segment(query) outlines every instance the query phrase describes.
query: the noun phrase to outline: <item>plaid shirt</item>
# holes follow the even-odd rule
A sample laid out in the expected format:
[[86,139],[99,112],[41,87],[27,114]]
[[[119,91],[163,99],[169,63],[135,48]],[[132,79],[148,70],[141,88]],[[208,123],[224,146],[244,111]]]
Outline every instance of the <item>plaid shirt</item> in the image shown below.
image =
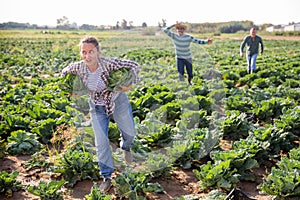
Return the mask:
[[[98,84],[96,91],[90,91],[90,96],[92,101],[97,105],[102,105],[104,101],[104,105],[108,115],[112,114],[114,110],[115,104],[113,98],[114,92],[107,90],[107,86],[109,74],[111,71],[119,69],[124,67],[127,68],[132,68],[136,78],[134,82],[135,83],[139,82],[138,71],[138,67],[139,65],[135,62],[127,60],[115,58],[110,58],[100,57],[98,61],[99,66],[101,71],[99,75],[99,80],[101,80],[106,84],[104,85]],[[87,85],[88,79],[88,67],[83,61],[79,61],[71,64],[62,70],[62,75],[71,74],[75,74],[79,76],[85,85]]]

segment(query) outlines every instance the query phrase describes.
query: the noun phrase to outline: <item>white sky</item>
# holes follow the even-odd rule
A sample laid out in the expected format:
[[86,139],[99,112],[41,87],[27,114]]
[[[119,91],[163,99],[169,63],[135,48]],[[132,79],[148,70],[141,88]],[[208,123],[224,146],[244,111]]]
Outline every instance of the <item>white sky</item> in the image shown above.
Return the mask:
[[251,20],[257,25],[265,23],[280,24],[287,24],[290,22],[300,22],[300,0],[248,0],[250,1],[239,0],[150,0],[145,1],[141,0],[82,0],[84,1],[71,0],[2,0],[1,4],[0,23],[7,22],[15,22],[54,26],[57,26],[57,19],[66,16],[72,24],[74,21],[79,26],[83,24],[98,25],[116,25],[116,22],[125,19],[127,22],[132,21],[134,26],[140,26],[144,21],[149,26],[157,26],[158,22],[162,22],[162,19],[166,19],[167,25],[173,24],[178,21],[194,23],[215,22],[221,22],[247,20]]

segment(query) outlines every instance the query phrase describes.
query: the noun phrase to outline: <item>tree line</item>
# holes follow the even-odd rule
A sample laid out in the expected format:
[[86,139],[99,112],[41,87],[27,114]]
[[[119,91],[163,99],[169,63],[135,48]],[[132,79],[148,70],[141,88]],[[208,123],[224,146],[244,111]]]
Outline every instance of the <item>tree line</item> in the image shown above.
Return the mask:
[[[115,26],[106,26],[102,25],[98,26],[86,24],[79,26],[75,23],[70,23],[68,18],[64,16],[64,17],[57,19],[57,26],[55,27],[43,26],[39,26],[35,24],[23,23],[14,22],[0,23],[0,29],[41,29],[43,30],[47,29],[66,30],[100,30],[109,29],[116,30],[120,29],[125,30],[137,28],[148,28],[146,21],[139,26],[134,26],[132,21],[128,21],[124,19],[121,21],[117,21]],[[208,23],[192,23],[184,22],[187,26],[189,32],[200,33],[235,33],[241,31],[246,31],[256,25],[251,21],[229,21],[231,22]],[[157,28],[161,28],[169,25],[165,19],[162,19],[162,22],[158,22]],[[256,28],[263,30],[272,24],[264,24]]]

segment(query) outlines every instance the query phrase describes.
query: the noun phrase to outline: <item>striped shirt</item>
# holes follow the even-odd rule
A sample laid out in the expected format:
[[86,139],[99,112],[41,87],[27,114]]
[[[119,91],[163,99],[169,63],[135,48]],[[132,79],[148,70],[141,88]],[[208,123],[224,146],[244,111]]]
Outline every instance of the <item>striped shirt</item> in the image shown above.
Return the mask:
[[89,76],[87,83],[87,89],[90,91],[95,91],[97,89],[97,85],[101,84],[102,85],[106,84],[100,79],[97,78],[100,76],[100,68],[97,68],[97,70],[93,72],[92,73],[89,69],[88,72],[88,78]]
[[199,44],[207,44],[207,40],[201,40],[194,37],[190,35],[186,34],[184,34],[181,36],[169,30],[175,26],[173,25],[163,29],[163,30],[168,36],[172,38],[175,46],[175,50],[176,58],[189,59],[193,58],[192,57],[191,51],[190,48],[190,43],[193,42]]
[[[98,69],[93,74],[89,71],[88,67],[83,60],[78,62],[73,63],[68,66],[62,70],[62,75],[70,74],[74,74],[78,75],[81,80],[82,80],[84,85],[89,89],[90,96],[92,101],[97,105],[101,105],[106,107],[107,114],[109,115],[113,113],[115,105],[113,99],[114,101],[115,92],[109,91],[107,88],[108,78],[111,71],[119,69],[124,67],[133,69],[136,78],[134,82],[135,83],[139,82],[138,71],[138,67],[139,65],[135,62],[127,60],[115,58],[107,58],[101,57],[98,61]],[[93,84],[94,80],[97,84]]]

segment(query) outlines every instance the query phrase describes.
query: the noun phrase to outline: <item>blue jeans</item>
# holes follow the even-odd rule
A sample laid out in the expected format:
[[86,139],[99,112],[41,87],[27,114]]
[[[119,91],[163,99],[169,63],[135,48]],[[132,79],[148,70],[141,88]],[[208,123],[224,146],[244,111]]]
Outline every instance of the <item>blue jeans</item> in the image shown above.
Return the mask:
[[249,73],[255,72],[256,68],[256,61],[258,54],[254,54],[252,55],[247,55],[248,70],[248,74]]
[[[108,136],[108,130],[110,120],[110,116],[107,115],[106,110],[104,106],[96,105],[89,99],[90,113],[91,117],[91,121],[95,136],[95,143],[98,160],[98,162],[100,169],[100,175],[106,178],[110,178],[114,170],[114,164]],[[126,93],[120,93],[118,97],[115,100],[115,109],[112,115],[121,133],[121,140],[120,145],[121,149],[126,150],[130,150],[136,134],[132,112],[132,109]]]
[[188,73],[188,78],[189,82],[192,80],[193,76],[192,63],[192,59],[187,59],[177,58],[177,68],[179,75],[179,80],[182,81],[184,80],[184,67],[186,67],[187,75]]

